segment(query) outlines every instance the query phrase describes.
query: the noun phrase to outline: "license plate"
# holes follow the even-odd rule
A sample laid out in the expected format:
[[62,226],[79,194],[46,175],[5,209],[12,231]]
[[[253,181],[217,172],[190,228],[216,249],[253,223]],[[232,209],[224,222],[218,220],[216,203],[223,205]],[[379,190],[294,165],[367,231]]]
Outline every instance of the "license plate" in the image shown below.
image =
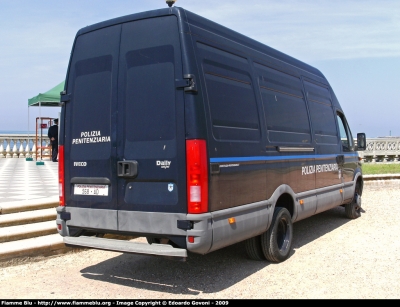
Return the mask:
[[108,196],[108,185],[95,185],[79,184],[75,184],[74,187],[74,194],[77,195],[85,195],[104,196]]

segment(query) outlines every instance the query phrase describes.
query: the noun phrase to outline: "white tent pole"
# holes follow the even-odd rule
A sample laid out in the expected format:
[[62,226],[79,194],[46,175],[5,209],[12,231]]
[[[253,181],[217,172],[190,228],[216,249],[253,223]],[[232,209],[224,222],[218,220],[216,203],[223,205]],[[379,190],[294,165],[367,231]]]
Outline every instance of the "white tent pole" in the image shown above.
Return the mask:
[[[43,142],[42,138],[42,134],[41,123],[42,125],[41,116],[41,102],[39,99],[39,120],[40,136],[40,155],[41,159],[39,160],[43,160],[42,143]],[[36,129],[38,129],[37,127]]]

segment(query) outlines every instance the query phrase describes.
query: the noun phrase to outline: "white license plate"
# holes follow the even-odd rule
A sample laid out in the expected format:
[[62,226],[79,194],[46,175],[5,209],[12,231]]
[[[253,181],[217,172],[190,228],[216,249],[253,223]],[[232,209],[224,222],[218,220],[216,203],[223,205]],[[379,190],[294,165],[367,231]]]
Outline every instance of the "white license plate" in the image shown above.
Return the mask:
[[108,196],[108,185],[93,185],[79,184],[75,184],[74,187],[74,194],[77,195],[87,195],[104,196]]

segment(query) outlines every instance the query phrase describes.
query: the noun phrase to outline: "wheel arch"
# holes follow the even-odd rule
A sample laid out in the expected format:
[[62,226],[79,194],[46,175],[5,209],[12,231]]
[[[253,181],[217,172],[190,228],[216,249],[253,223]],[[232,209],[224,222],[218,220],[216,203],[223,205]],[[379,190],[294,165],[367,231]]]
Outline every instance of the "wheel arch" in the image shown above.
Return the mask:
[[354,183],[355,181],[354,192],[359,184],[360,192],[360,196],[362,195],[364,182],[363,179],[363,178],[360,167],[359,169],[358,167],[355,172]]
[[285,184],[280,186],[275,190],[270,199],[271,204],[272,202],[272,208],[274,211],[275,207],[281,207],[286,208],[289,212],[291,216],[293,221],[297,215],[297,211],[295,204],[296,196],[291,187]]

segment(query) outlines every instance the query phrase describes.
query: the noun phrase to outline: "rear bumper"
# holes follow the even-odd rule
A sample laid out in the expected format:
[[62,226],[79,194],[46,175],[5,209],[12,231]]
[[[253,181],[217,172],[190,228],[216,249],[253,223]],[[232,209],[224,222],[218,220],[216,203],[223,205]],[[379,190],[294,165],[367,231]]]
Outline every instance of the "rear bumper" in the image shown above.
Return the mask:
[[[165,256],[170,257],[185,258],[188,251],[199,254],[206,254],[210,252],[244,240],[264,232],[270,225],[272,209],[270,201],[263,201],[204,214],[186,214],[151,212],[141,212],[91,209],[89,208],[57,207],[57,223],[60,227],[59,234],[64,237],[65,244],[72,246],[77,246],[122,252]],[[74,237],[70,230],[75,227],[92,231],[116,233],[143,237],[148,236],[163,238],[178,236],[184,237],[186,242],[186,249],[176,248],[166,245],[133,244],[127,240],[118,243],[113,240],[94,237]],[[193,226],[189,229],[178,229],[178,220],[183,221],[190,221]],[[60,216],[70,216],[70,220],[64,220]],[[187,237],[191,236],[194,242],[188,242]],[[229,218],[234,218],[234,223],[229,222]]]
[[[173,213],[147,212],[106,210],[99,209],[68,207],[57,207],[57,218],[56,222],[59,227],[58,233],[65,238],[74,236],[75,229],[85,229],[93,232],[108,233],[118,233],[142,237],[150,236],[162,238],[175,237],[184,237],[186,241],[187,236],[194,236],[194,243],[187,243],[187,250],[194,253],[205,254],[210,250],[212,242],[212,225],[210,213],[197,215],[192,215]],[[179,220],[184,221],[188,220],[192,221],[193,226],[191,230],[180,229],[177,224]],[[79,246],[82,242],[75,240],[75,246]],[[71,219],[63,219],[62,216],[69,216]]]
[[176,260],[185,261],[187,257],[187,250],[185,249],[175,248],[170,245],[164,244],[150,244],[127,241],[94,237],[87,237],[84,236],[80,237],[64,237],[63,240],[66,246],[73,247],[83,247],[111,251],[137,254],[158,256],[162,256]]

